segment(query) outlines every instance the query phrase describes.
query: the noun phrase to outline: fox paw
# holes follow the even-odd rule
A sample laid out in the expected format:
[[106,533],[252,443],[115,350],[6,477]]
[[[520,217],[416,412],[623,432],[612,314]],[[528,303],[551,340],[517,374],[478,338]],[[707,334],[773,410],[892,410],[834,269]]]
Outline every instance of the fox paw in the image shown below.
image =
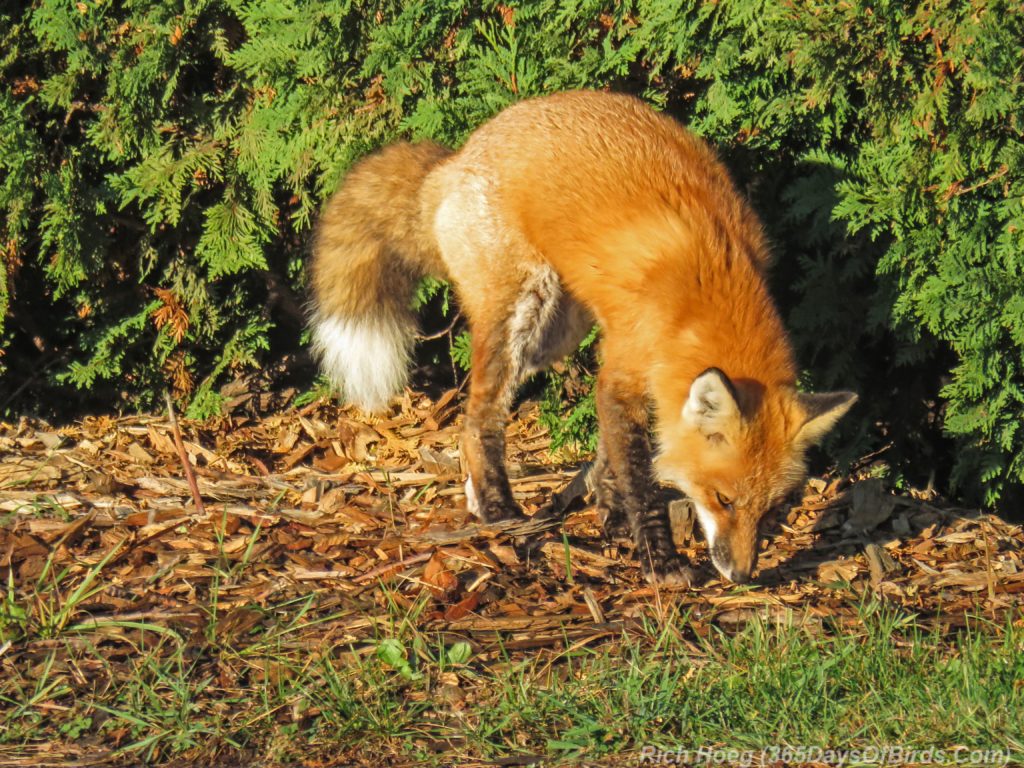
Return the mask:
[[513,504],[509,505],[505,504],[495,504],[485,506],[477,511],[477,515],[482,524],[495,524],[503,522],[509,522],[520,521],[528,519],[526,515],[518,505]]
[[607,537],[612,537],[618,535],[629,535],[629,527],[627,518],[621,508],[598,503],[596,508],[598,519]]
[[666,587],[675,587],[683,589],[690,588],[696,580],[696,573],[683,560],[677,557],[673,557],[644,568],[644,577],[648,583]]
[[503,494],[496,494],[488,498],[482,498],[475,488],[471,478],[467,478],[465,485],[466,504],[467,510],[485,524],[493,524],[498,522],[523,520],[527,518],[521,508],[510,498],[502,498]]

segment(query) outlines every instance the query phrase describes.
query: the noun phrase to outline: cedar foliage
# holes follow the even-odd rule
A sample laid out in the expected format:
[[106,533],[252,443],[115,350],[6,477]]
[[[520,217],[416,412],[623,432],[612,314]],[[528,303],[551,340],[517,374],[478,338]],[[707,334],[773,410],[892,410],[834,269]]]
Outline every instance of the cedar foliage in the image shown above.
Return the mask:
[[[987,0],[796,2],[630,0],[357,2],[342,0],[36,0],[0,14],[0,340],[7,410],[26,401],[26,393],[116,395],[125,407],[146,407],[168,382],[199,416],[219,409],[218,387],[244,368],[266,366],[300,345],[305,241],[319,206],[358,157],[395,137],[427,138],[457,146],[477,124],[516,99],[568,88],[609,87],[633,92],[677,116],[719,147],[768,225],[777,249],[776,286],[811,387],[855,387],[863,400],[838,441],[848,455],[891,443],[886,456],[894,468],[936,469],[961,491],[982,491],[991,503],[1006,484],[1024,480],[1024,279],[1021,274],[1024,191],[1024,12],[1018,3]],[[575,377],[580,404],[565,428],[578,437],[593,423]],[[564,413],[562,379],[553,380],[547,411],[553,423]]]

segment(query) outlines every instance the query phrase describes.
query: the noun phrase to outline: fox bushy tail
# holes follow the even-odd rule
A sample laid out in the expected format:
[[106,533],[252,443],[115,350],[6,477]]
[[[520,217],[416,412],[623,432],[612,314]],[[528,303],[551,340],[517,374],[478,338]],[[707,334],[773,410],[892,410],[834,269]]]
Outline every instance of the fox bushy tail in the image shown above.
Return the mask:
[[312,265],[312,285],[314,301],[313,346],[324,371],[347,400],[369,410],[377,410],[405,386],[416,327],[410,306],[418,282],[426,275],[439,273],[440,257],[426,221],[429,215],[419,193],[430,170],[448,156],[451,151],[432,143],[398,143],[358,162],[324,208],[315,237]]

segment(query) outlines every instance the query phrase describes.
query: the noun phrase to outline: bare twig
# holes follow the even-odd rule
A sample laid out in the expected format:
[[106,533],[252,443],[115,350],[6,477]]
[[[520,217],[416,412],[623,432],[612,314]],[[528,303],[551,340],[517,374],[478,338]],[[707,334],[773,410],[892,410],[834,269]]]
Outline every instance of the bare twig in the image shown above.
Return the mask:
[[171,621],[180,619],[201,618],[203,614],[199,609],[174,609],[172,610],[146,610],[131,612],[117,612],[101,614],[92,614],[76,624],[76,628],[93,628],[97,625],[114,622],[163,621]]
[[165,398],[174,440],[193,499],[197,511],[201,514],[205,514],[205,508],[199,490],[198,485],[183,442],[176,414],[170,392],[165,390]]
[[996,598],[995,581],[991,557],[991,552],[989,538],[989,527],[987,523],[982,522],[980,527],[983,535],[985,554],[985,562],[987,586],[988,598],[992,605],[993,617],[995,610],[994,602]]
[[382,565],[356,577],[355,582],[360,583],[372,580],[377,577],[410,565],[429,560],[435,552],[431,550],[414,555],[399,561],[390,561]]
[[957,197],[967,194],[994,182],[1006,175],[1009,171],[1009,166],[1003,163],[998,170],[990,176],[984,180],[966,188],[961,186],[959,182],[955,182],[949,186],[943,196],[943,201],[947,201],[953,197]]
[[419,341],[435,340],[451,334],[455,327],[462,317],[461,313],[456,313],[450,324],[443,330],[433,334],[427,335],[418,334],[416,338]]

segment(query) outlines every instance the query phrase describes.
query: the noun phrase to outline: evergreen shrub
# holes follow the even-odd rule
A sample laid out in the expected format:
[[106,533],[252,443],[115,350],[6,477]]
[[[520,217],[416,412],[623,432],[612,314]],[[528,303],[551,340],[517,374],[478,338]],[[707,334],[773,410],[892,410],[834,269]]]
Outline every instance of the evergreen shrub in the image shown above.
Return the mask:
[[[303,270],[308,233],[320,205],[356,158],[395,138],[431,138],[456,146],[480,123],[516,99],[569,88],[611,88],[632,92],[675,115],[716,145],[765,220],[776,247],[775,290],[794,336],[809,388],[857,388],[863,400],[833,445],[842,458],[880,448],[898,478],[937,473],[938,481],[993,502],[1003,488],[1024,480],[1024,279],[1021,271],[1024,222],[1024,11],[1019,3],[996,0],[845,0],[674,2],[670,0],[532,0],[528,2],[285,0],[34,0],[0,12],[0,343],[5,411],[29,408],[33,398],[117,398],[125,409],[152,405],[167,382],[196,416],[218,411],[220,385],[245,369],[270,367],[303,343]],[[550,381],[545,414],[563,438],[592,438],[593,412],[579,371]]]

